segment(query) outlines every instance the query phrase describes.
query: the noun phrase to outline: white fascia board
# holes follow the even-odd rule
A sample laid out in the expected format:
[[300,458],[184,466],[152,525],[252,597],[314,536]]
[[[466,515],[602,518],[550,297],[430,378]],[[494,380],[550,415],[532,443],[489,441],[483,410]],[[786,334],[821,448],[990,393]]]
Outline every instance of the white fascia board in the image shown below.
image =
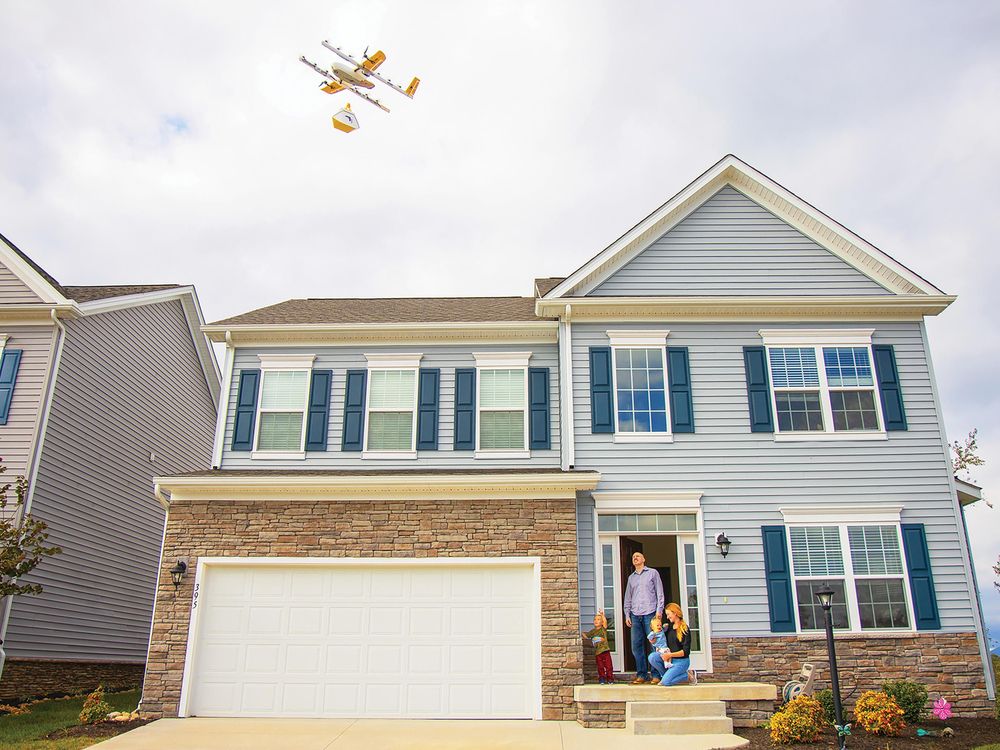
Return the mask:
[[242,325],[204,325],[201,330],[214,342],[224,342],[227,336],[239,346],[282,346],[306,344],[327,345],[392,344],[404,343],[411,344],[464,343],[497,344],[557,343],[558,320],[539,320],[535,321],[507,322],[390,323],[364,324],[274,324]]
[[[925,295],[942,295],[942,291],[848,229],[740,159],[730,154],[723,158],[647,217],[577,270],[542,298],[548,300],[575,294],[586,294],[619,269],[723,186],[728,184],[756,202],[761,203],[760,197],[748,194],[747,189],[759,188],[776,196],[779,204],[765,207],[862,273],[895,293],[907,293],[915,289]],[[896,282],[882,274],[875,273],[856,257],[830,241],[831,237],[840,239],[895,277]],[[805,231],[803,219],[810,220],[823,228],[823,232]],[[638,246],[633,245],[654,229],[656,233]],[[697,198],[693,205],[687,204]]]
[[778,508],[786,524],[825,524],[832,525],[855,524],[900,524],[902,506],[889,504],[873,503],[868,505],[839,505],[835,507],[820,505],[783,506]]
[[72,301],[65,297],[28,263],[4,241],[0,241],[0,261],[6,266],[34,293],[46,304],[63,305],[71,305]]
[[[678,320],[701,322],[743,320],[796,322],[807,321],[837,321],[842,323],[846,319],[890,321],[916,320],[939,314],[957,298],[947,295],[871,295],[844,296],[751,297],[747,296],[715,297],[596,297],[574,298],[572,304],[572,319],[577,322],[627,322]],[[565,312],[565,300],[540,299],[535,303],[538,315],[559,316]]]
[[760,329],[759,334],[764,344],[768,346],[813,345],[861,346],[870,345],[874,329],[867,328],[863,329]]
[[180,287],[91,301],[78,304],[77,308],[82,315],[93,315],[177,300],[181,302],[187,323],[211,394],[217,407],[221,396],[221,371],[208,337],[201,331],[205,324],[201,306],[194,286],[189,285]]
[[172,501],[190,499],[245,499],[283,501],[299,499],[308,500],[365,500],[373,498],[416,499],[575,499],[577,490],[594,490],[600,480],[599,472],[575,472],[569,475],[555,470],[552,474],[535,473],[462,475],[389,475],[377,473],[346,476],[306,476],[274,475],[269,476],[161,477],[153,479],[161,493],[169,491]]

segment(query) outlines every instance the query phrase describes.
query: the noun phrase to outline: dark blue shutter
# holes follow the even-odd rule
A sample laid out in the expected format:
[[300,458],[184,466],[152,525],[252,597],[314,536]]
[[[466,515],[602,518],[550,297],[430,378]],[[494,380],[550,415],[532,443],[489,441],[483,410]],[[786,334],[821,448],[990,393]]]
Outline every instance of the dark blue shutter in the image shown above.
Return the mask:
[[612,352],[610,347],[589,347],[590,369],[592,432],[596,434],[614,433],[614,411],[612,389]]
[[688,347],[667,347],[668,377],[670,400],[672,433],[694,433],[693,407],[691,389]]
[[475,450],[476,436],[476,368],[456,368],[455,373],[454,442],[454,451],[468,451]]
[[7,425],[12,398],[22,354],[21,350],[8,349],[3,351],[2,359],[0,359],[0,425]]
[[329,419],[332,380],[333,376],[332,370],[312,370],[307,418],[306,441],[306,451],[326,451]]
[[232,451],[251,451],[253,447],[257,403],[260,378],[260,370],[241,370],[240,375],[233,432]]
[[346,376],[346,385],[342,439],[342,451],[349,452],[363,451],[364,439],[365,401],[367,369],[348,370]]
[[886,422],[885,429],[889,431],[907,431],[907,424],[893,346],[889,345],[873,345],[872,350],[876,376],[879,388],[881,401]]
[[532,367],[528,369],[529,392],[529,444],[531,450],[549,449],[551,446],[550,429],[549,368]]
[[744,353],[745,368],[750,417],[751,432],[774,432],[771,408],[771,398],[766,357],[766,350],[764,346],[744,346]]
[[771,632],[796,632],[796,626],[791,584],[791,572],[788,561],[785,526],[762,526],[765,572]]
[[438,450],[438,443],[439,398],[440,368],[421,368],[419,372],[417,430],[417,450]]
[[902,524],[901,528],[904,551],[909,575],[909,579],[917,630],[937,630],[941,627],[924,526],[923,524]]

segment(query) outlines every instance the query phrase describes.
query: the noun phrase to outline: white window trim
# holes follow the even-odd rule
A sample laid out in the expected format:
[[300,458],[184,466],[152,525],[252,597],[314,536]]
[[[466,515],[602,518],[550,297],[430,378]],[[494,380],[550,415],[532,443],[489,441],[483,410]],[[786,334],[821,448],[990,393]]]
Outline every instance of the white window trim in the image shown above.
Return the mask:
[[[488,352],[486,353],[472,353],[476,363],[476,392],[475,396],[476,422],[474,459],[530,459],[529,438],[529,394],[528,369],[531,352]],[[485,407],[481,407],[480,398],[482,379],[482,370],[522,369],[524,382],[523,427],[523,449],[494,449],[484,450],[480,447],[482,423],[481,414]],[[514,411],[508,408],[485,408],[486,411]]]
[[[614,411],[613,417],[614,423],[613,443],[671,443],[675,441],[672,431],[672,413],[669,400],[669,364],[667,359],[666,342],[670,330],[663,329],[654,331],[644,330],[607,330],[612,352],[611,357],[612,388]],[[617,372],[617,349],[639,349],[657,348],[661,351],[663,365],[666,432],[619,432]]]
[[[366,381],[364,435],[364,449],[362,453],[362,460],[414,460],[418,457],[416,449],[419,394],[419,368],[423,353],[381,353],[364,355],[368,363]],[[407,450],[369,450],[368,441],[370,436],[369,419],[372,410],[370,394],[374,371],[409,370],[414,371],[414,388],[411,433],[411,447]],[[398,409],[379,409],[375,412],[398,412]]]
[[[315,360],[315,354],[258,354],[261,372],[257,396],[258,407],[255,414],[254,449],[251,453],[251,460],[305,460],[305,441],[308,419],[308,404],[311,386],[309,379]],[[257,449],[260,438],[260,426],[261,416],[264,411],[262,401],[265,373],[276,371],[303,371],[307,373],[307,380],[302,408],[302,428],[298,450],[282,451],[268,450],[264,451]],[[287,413],[296,410],[281,409],[277,410],[265,410]]]
[[813,505],[778,507],[786,525],[803,525],[807,526],[820,525],[900,525],[902,506],[877,503],[866,505],[839,505],[835,508]]
[[[786,522],[786,543],[795,613],[796,633],[809,635],[822,632],[822,629],[802,629],[799,617],[799,601],[796,581],[824,582],[843,580],[848,609],[850,628],[834,630],[837,635],[856,635],[910,633],[916,632],[915,616],[909,582],[909,574],[899,520],[886,522],[863,516],[855,505],[851,511],[853,519],[845,520],[843,516],[832,522],[822,520]],[[838,528],[844,571],[843,576],[800,576],[795,573],[792,553],[790,528],[795,527],[814,527],[833,526]],[[860,525],[894,526],[902,565],[902,574],[878,575],[855,575],[847,527]],[[856,586],[856,580],[899,578],[902,582],[902,588],[910,627],[862,629]],[[883,507],[883,512],[888,511],[891,517],[891,510]]]
[[[767,366],[771,405],[774,422],[773,438],[775,442],[850,441],[855,440],[868,441],[888,439],[878,383],[875,371],[875,361],[871,346],[871,329],[856,331],[823,331],[803,330],[804,338],[792,336],[796,331],[763,330],[759,331],[765,344],[765,358]],[[782,388],[781,392],[803,392],[819,390],[819,398],[824,427],[824,431],[780,431],[778,424],[777,395],[771,364],[770,349],[777,348],[812,348],[815,354],[819,381],[819,387]],[[879,430],[835,430],[830,396],[831,392],[827,377],[823,347],[850,347],[866,347],[872,372],[873,385],[869,386],[837,387],[835,391],[872,391]]]

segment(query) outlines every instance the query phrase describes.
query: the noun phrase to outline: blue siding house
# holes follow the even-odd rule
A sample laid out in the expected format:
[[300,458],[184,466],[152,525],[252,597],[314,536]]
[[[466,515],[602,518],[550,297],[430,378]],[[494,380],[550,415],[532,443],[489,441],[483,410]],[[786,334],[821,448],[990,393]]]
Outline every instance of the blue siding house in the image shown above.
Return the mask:
[[576,644],[598,609],[609,618],[613,664],[619,673],[633,670],[623,609],[623,587],[635,550],[660,572],[669,600],[679,602],[693,631],[692,662],[704,682],[781,683],[811,661],[828,681],[818,590],[830,586],[842,681],[863,690],[888,677],[919,679],[964,715],[986,714],[994,695],[957,486],[951,472],[924,319],[943,312],[954,299],[737,157],[727,156],[569,276],[536,280],[534,297],[291,300],[205,326],[208,337],[227,346],[212,470],[159,477],[156,490],[170,506],[142,708],[151,715],[502,718],[585,718],[577,696],[593,660]]

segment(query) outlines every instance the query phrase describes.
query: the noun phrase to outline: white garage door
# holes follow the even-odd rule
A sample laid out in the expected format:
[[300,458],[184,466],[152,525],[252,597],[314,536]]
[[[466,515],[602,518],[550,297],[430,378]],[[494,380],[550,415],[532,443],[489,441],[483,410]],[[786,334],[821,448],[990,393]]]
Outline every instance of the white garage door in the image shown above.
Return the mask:
[[320,564],[206,564],[199,580],[193,622],[194,647],[185,685],[186,715],[227,716],[474,718],[531,718],[537,715],[540,688],[536,625],[539,600],[532,564],[494,566],[483,564],[357,564],[324,562]]

